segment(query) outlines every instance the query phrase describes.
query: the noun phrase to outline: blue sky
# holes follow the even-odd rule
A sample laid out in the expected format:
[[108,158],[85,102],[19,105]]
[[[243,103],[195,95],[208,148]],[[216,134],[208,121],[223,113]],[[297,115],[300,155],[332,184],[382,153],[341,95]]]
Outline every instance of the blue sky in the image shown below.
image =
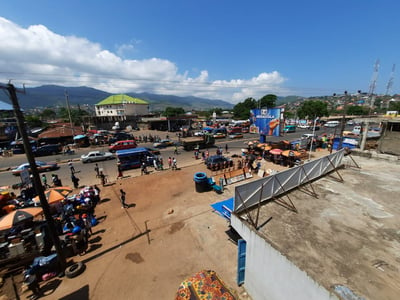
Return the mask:
[[[29,87],[47,84],[57,84],[65,86],[88,86],[115,93],[136,92],[197,96],[237,103],[249,97],[259,98],[266,94],[312,96],[339,94],[345,92],[356,93],[358,89],[367,93],[374,74],[375,61],[380,60],[375,93],[385,93],[393,65],[398,63],[400,38],[397,14],[400,10],[400,1],[351,0],[321,1],[270,1],[182,0],[156,1],[88,0],[82,1],[14,0],[0,2],[0,82],[6,83],[11,78],[16,86],[24,84]],[[396,71],[390,94],[399,93],[399,82]]]

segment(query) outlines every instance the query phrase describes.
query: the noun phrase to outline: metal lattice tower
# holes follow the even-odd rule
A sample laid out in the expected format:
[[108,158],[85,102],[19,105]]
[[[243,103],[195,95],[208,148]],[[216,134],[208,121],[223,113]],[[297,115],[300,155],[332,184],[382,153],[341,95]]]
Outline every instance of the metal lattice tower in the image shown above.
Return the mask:
[[393,84],[394,79],[395,67],[397,65],[393,64],[392,69],[388,83],[386,89],[386,94],[384,95],[389,95],[389,94],[391,91]]
[[374,93],[378,76],[379,66],[379,64],[380,62],[378,58],[374,66],[374,72],[371,81],[369,89],[369,96],[370,104],[369,102],[370,107],[373,107],[375,98]]

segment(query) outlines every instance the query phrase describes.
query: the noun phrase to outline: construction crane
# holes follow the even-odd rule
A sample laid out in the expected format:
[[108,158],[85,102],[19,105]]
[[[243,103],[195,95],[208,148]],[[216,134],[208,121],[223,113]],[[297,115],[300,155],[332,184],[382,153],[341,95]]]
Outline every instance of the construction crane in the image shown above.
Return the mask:
[[374,93],[378,76],[379,66],[379,60],[378,58],[374,66],[374,72],[371,81],[369,89],[369,95],[368,93],[369,99],[369,105],[371,109],[374,105],[375,97]]
[[389,95],[389,94],[391,91],[393,84],[394,79],[395,67],[397,65],[393,64],[392,69],[389,80],[386,87],[386,91],[385,95]]

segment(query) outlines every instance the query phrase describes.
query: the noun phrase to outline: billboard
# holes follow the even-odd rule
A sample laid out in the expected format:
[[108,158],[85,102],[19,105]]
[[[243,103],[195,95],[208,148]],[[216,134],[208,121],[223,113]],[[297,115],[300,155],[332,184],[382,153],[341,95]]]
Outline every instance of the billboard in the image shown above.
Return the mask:
[[252,109],[250,112],[250,121],[251,123],[249,132],[253,133],[257,133],[261,135],[278,136],[280,135],[281,130],[280,126],[281,112],[283,113],[282,108],[265,108],[261,109]]

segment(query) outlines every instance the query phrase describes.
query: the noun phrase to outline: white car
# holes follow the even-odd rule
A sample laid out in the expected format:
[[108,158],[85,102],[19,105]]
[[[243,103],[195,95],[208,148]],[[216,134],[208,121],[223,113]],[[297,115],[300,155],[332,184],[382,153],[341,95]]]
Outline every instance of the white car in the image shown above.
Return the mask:
[[82,163],[88,163],[97,161],[110,160],[115,158],[113,154],[111,152],[97,151],[92,151],[88,153],[83,155],[81,155],[80,161],[81,159]]
[[297,127],[303,129],[308,129],[309,127],[309,125],[305,124],[298,124]]

